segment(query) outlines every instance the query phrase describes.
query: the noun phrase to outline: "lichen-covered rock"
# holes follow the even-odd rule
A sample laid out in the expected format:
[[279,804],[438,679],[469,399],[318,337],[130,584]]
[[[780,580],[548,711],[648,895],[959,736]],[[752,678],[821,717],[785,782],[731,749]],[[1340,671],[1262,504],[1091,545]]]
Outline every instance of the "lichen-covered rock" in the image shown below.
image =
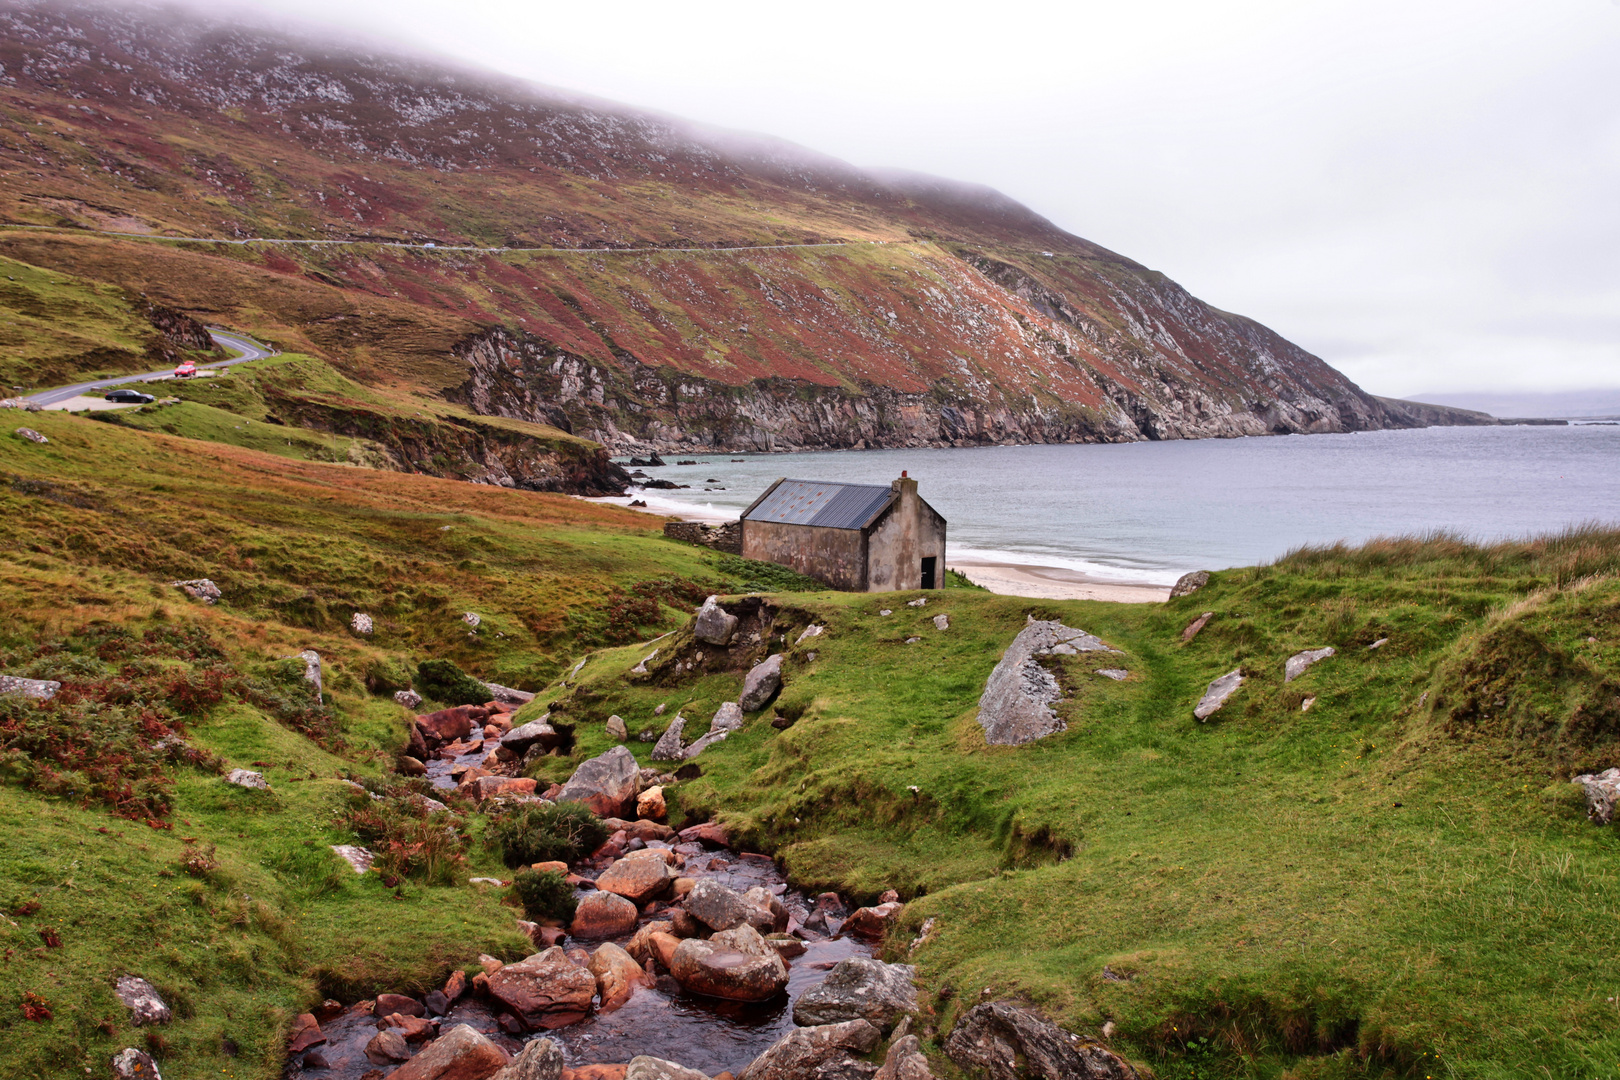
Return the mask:
[[863,1019],[836,1024],[797,1028],[781,1038],[758,1057],[738,1075],[737,1080],[808,1080],[819,1075],[819,1070],[842,1059],[848,1059],[853,1055],[870,1053],[882,1039],[878,1028]]
[[671,721],[663,734],[654,746],[651,756],[652,761],[680,761],[684,759],[684,751],[683,734],[686,720],[679,712]]
[[586,968],[595,978],[601,1007],[605,1009],[616,1007],[629,999],[636,989],[646,984],[647,978],[642,966],[624,949],[612,943],[603,943],[591,956]]
[[706,1074],[666,1060],[644,1055],[632,1058],[626,1071],[625,1080],[709,1080]]
[[722,646],[729,644],[738,624],[738,617],[728,613],[719,605],[719,596],[708,596],[697,614],[694,629],[694,635],[698,641],[711,645]]
[[262,774],[249,770],[237,768],[231,771],[225,778],[228,783],[248,789],[266,791],[270,790],[270,785]]
[[191,598],[207,604],[215,604],[222,596],[222,592],[216,584],[208,579],[192,579],[194,580],[174,581],[168,583],[173,587],[179,588]]
[[623,858],[614,863],[596,879],[596,889],[620,895],[639,907],[668,894],[674,876],[670,869],[660,858]]
[[605,725],[606,733],[620,743],[628,741],[629,733],[627,725],[623,718],[617,715],[611,715]]
[[562,744],[562,737],[553,726],[548,723],[549,713],[544,716],[507,731],[500,739],[500,746],[511,751],[520,757],[527,753],[531,747],[539,746],[543,752]]
[[1588,818],[1595,823],[1605,825],[1612,823],[1616,804],[1620,799],[1620,768],[1612,768],[1598,774],[1584,774],[1574,777],[1571,782],[1582,785],[1586,797]]
[[905,905],[895,901],[891,901],[872,906],[859,908],[848,917],[841,930],[845,933],[875,939],[884,937]]
[[1172,587],[1168,599],[1173,599],[1192,594],[1209,582],[1210,574],[1206,571],[1195,571],[1183,574]]
[[374,854],[365,848],[355,845],[332,845],[331,849],[343,859],[357,873],[364,874],[369,870],[374,860]]
[[901,1017],[917,1011],[918,1003],[914,983],[915,969],[909,965],[889,964],[867,957],[850,957],[838,962],[822,983],[801,995],[794,1005],[793,1021],[800,1026],[815,1026],[861,1019],[867,1020],[886,1032],[892,1029]]
[[1003,1001],[978,1005],[962,1015],[945,1044],[946,1053],[962,1070],[1000,1080],[1138,1080],[1138,1074],[1125,1060],[1094,1041],[1078,1038],[1029,1012]]
[[130,1010],[132,1025],[139,1026],[153,1024],[166,1024],[172,1021],[172,1012],[155,987],[145,979],[130,975],[119,977],[115,985],[116,996]]
[[112,1058],[111,1067],[117,1080],[163,1080],[154,1059],[144,1051],[132,1047],[122,1050]]
[[934,1080],[926,1056],[921,1052],[919,1039],[914,1035],[908,1035],[894,1040],[888,1050],[884,1063],[872,1080]]
[[782,655],[778,653],[769,657],[752,668],[745,677],[743,689],[737,703],[742,712],[753,712],[763,707],[782,687]]
[[568,957],[560,947],[553,947],[516,963],[505,965],[489,976],[489,993],[503,1004],[529,1029],[552,1029],[576,1022],[588,1015],[597,988],[595,977]]
[[16,435],[28,441],[41,445],[49,443],[49,438],[36,430],[26,427],[20,427],[15,430]]
[[414,1057],[389,1074],[390,1080],[487,1080],[504,1069],[510,1060],[505,1051],[467,1024],[459,1024],[430,1044]]
[[36,700],[51,700],[60,689],[62,684],[58,681],[50,680],[38,680],[0,674],[0,694],[15,694]]
[[745,924],[748,918],[748,905],[742,896],[713,878],[700,878],[682,902],[685,911],[713,930],[723,931]]
[[656,785],[640,793],[637,798],[636,813],[641,819],[663,819],[667,813],[667,804],[662,785]]
[[1094,636],[1054,620],[1034,620],[1032,616],[1004,653],[988,679],[979,704],[979,721],[990,745],[1021,745],[1063,730],[1066,726],[1051,706],[1063,696],[1055,678],[1036,658],[1042,655],[1071,655],[1091,651],[1115,651]]
[[566,1062],[561,1047],[554,1039],[542,1038],[527,1043],[517,1057],[491,1076],[489,1080],[559,1080]]
[[360,635],[371,635],[375,630],[373,617],[366,613],[356,612],[352,614],[350,626],[353,632]]
[[638,910],[634,903],[612,892],[594,891],[579,900],[570,932],[574,937],[596,939],[616,937],[632,932],[637,924]]
[[1332,647],[1325,647],[1317,649],[1302,651],[1291,656],[1285,663],[1285,684],[1294,680],[1304,673],[1308,668],[1321,660],[1334,656],[1337,651]]
[[1195,717],[1202,722],[1219,710],[1241,685],[1244,680],[1241,669],[1234,669],[1211,682],[1194,710]]
[[788,980],[788,970],[779,953],[751,927],[745,924],[706,939],[690,938],[679,942],[669,965],[670,973],[687,991],[711,997],[740,1001],[766,1001],[785,990]]
[[569,801],[585,803],[600,817],[622,817],[633,813],[636,797],[639,793],[639,767],[630,751],[625,746],[616,746],[604,753],[581,764],[556,796],[558,802]]
[[405,689],[396,692],[393,696],[393,700],[403,707],[413,710],[421,706],[423,700],[420,694],[411,689]]

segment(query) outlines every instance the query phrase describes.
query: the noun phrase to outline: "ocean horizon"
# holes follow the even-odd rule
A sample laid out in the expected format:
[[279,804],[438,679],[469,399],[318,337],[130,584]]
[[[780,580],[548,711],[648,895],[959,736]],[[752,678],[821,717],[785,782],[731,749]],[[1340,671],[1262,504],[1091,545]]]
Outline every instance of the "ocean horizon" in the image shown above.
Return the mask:
[[1180,441],[758,454],[684,452],[664,455],[667,466],[642,469],[652,478],[692,485],[685,490],[632,489],[631,498],[647,500],[649,510],[713,520],[734,519],[778,476],[883,485],[906,471],[919,481],[921,495],[949,521],[949,562],[993,562],[1058,567],[1109,583],[1171,584],[1185,571],[1267,563],[1300,546],[1363,542],[1375,537],[1447,531],[1480,541],[1520,538],[1593,522],[1620,523],[1620,427],[1599,424],[1544,427],[1466,427]]

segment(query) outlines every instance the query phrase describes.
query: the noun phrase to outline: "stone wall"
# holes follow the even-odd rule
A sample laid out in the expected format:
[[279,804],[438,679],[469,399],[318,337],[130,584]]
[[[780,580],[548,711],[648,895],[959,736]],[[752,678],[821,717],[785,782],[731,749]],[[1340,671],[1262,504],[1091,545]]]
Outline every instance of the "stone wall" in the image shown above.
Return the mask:
[[665,523],[664,533],[667,537],[708,547],[732,554],[742,554],[742,545],[740,522],[732,521],[712,525],[700,522],[681,521]]

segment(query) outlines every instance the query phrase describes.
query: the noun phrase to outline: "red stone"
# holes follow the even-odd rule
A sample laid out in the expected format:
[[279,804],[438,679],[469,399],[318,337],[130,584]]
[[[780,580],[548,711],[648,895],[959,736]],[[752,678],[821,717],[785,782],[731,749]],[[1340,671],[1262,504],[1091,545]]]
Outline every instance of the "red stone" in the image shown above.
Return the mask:
[[451,973],[444,986],[442,991],[447,999],[451,1002],[455,1001],[466,991],[467,983],[465,973],[459,969]]
[[730,846],[729,839],[723,827],[716,823],[711,822],[697,825],[681,830],[678,835],[682,842],[701,842],[707,847],[716,847],[721,848]]
[[398,1029],[408,1042],[417,1043],[429,1040],[436,1034],[436,1026],[426,1018],[393,1013],[384,1017],[381,1022],[386,1026]]
[[586,1065],[575,1068],[563,1068],[559,1080],[624,1080],[628,1069],[628,1063],[623,1064],[596,1064]]
[[375,999],[374,1014],[380,1017],[395,1013],[405,1016],[419,1017],[424,1014],[424,1007],[419,1001],[403,995],[393,994],[381,994]]
[[313,1014],[306,1013],[297,1015],[293,1023],[291,1037],[288,1048],[288,1055],[299,1053],[311,1047],[325,1043],[327,1039]]

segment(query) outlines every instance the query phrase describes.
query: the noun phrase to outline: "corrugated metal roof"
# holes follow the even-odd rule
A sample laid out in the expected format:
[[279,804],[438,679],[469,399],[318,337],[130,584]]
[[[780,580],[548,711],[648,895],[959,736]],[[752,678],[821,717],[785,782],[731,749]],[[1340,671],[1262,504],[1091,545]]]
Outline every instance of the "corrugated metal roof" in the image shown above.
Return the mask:
[[780,522],[843,529],[859,529],[868,525],[894,494],[890,486],[844,484],[809,480],[785,479],[744,516],[749,520]]

